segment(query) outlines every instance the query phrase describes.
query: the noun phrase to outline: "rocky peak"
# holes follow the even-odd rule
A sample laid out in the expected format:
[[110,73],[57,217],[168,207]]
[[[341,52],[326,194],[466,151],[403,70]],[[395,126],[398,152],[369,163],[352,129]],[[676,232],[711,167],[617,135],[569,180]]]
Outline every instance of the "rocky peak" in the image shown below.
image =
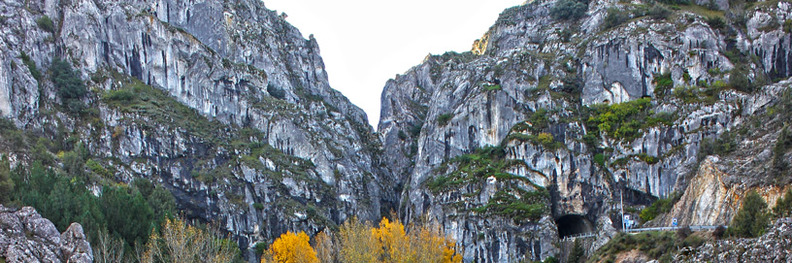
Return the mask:
[[89,263],[94,261],[91,248],[80,224],[76,223],[71,224],[64,233],[59,233],[54,224],[39,214],[31,207],[24,207],[18,210],[0,205],[0,252],[0,257],[10,263],[21,262],[51,262],[55,263],[64,262]]

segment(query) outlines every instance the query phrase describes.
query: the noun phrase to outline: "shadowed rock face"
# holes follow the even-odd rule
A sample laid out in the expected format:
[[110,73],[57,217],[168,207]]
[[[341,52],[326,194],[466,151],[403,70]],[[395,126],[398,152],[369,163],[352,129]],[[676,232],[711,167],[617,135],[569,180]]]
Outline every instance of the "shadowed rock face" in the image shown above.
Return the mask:
[[558,227],[558,233],[560,238],[570,237],[576,235],[592,233],[595,231],[593,224],[587,219],[579,215],[564,215],[554,221]]
[[26,207],[16,210],[0,205],[0,258],[4,258],[6,262],[14,263],[50,262],[55,263],[64,262],[87,263],[93,262],[92,250],[80,224],[72,223],[64,233],[59,233],[54,224],[37,213],[33,207]]

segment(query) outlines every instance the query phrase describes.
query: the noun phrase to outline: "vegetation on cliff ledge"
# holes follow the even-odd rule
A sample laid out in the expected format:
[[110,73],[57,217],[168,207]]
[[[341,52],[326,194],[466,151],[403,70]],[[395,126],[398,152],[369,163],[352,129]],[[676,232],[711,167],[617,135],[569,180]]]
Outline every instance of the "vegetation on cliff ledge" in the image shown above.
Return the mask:
[[461,155],[446,162],[439,168],[434,171],[440,174],[424,183],[428,189],[436,194],[457,190],[468,185],[476,185],[477,192],[465,194],[465,198],[477,196],[490,177],[500,182],[497,187],[497,191],[490,197],[487,203],[475,208],[462,208],[481,215],[506,217],[518,222],[536,221],[549,212],[549,192],[544,188],[534,184],[526,178],[511,174],[506,171],[514,166],[526,166],[523,161],[505,159],[505,153],[503,147],[497,146],[490,146],[477,149],[472,153]]

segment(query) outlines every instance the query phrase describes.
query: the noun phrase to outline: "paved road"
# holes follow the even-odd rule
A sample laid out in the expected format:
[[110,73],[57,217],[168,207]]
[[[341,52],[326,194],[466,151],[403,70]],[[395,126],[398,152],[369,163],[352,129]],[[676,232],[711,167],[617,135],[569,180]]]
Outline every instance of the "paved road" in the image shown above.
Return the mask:
[[[684,226],[680,227],[662,227],[640,228],[636,228],[628,229],[623,232],[631,233],[635,233],[649,231],[676,231],[681,228],[684,228]],[[596,233],[583,233],[575,235],[564,237],[564,240],[571,239],[573,240],[579,238],[588,238],[597,237]],[[698,231],[713,230],[718,228],[720,226],[688,226],[693,231]],[[722,227],[727,228],[727,225]]]

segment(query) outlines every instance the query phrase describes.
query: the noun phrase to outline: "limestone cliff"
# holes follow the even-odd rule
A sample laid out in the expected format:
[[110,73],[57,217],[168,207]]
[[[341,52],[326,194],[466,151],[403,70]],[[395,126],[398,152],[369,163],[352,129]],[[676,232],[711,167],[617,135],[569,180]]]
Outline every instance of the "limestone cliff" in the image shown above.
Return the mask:
[[[18,128],[57,144],[70,137],[86,146],[93,161],[114,172],[109,177],[91,173],[97,181],[126,182],[142,176],[164,185],[175,195],[180,210],[191,219],[218,223],[231,233],[245,250],[259,241],[268,242],[287,230],[315,232],[336,225],[353,216],[372,221],[395,208],[396,199],[389,174],[378,160],[379,143],[363,112],[329,86],[317,43],[313,38],[304,39],[299,31],[260,1],[48,1],[7,1],[0,4],[2,40],[0,44],[0,115],[11,119]],[[79,100],[87,109],[77,113],[67,111],[68,104],[52,80],[52,63],[59,57],[75,68],[91,91]],[[28,163],[35,141],[25,147],[8,149],[2,155],[10,156],[14,166]]]
[[[747,189],[759,189],[771,203],[790,181],[786,141],[792,141],[786,129],[792,100],[792,4],[786,1],[762,1],[750,4],[716,0],[707,8],[693,4],[669,5],[637,1],[587,0],[580,18],[559,17],[554,9],[561,1],[533,1],[507,10],[469,52],[428,56],[423,63],[385,83],[378,134],[373,133],[363,112],[329,86],[316,40],[307,38],[259,1],[62,1],[0,2],[0,114],[26,135],[0,134],[0,153],[18,168],[41,156],[51,158],[53,167],[67,166],[58,153],[84,144],[92,166],[82,168],[95,195],[104,183],[125,183],[145,177],[167,188],[176,198],[178,206],[190,220],[219,223],[245,250],[289,230],[315,233],[354,216],[370,221],[396,210],[405,222],[435,221],[464,248],[465,262],[508,262],[545,259],[561,254],[561,238],[594,231],[598,235],[587,250],[603,245],[621,225],[621,202],[632,215],[656,199],[683,193],[671,212],[648,224],[664,225],[673,217],[692,224],[714,224],[729,221]],[[75,68],[88,87],[88,93],[69,98],[53,80],[59,60]]]
[[[728,3],[717,3],[713,11],[697,5],[683,5],[664,15],[650,15],[647,2],[590,1],[581,20],[556,18],[551,11],[561,1],[534,1],[504,11],[483,38],[475,42],[471,52],[434,55],[386,84],[382,97],[380,129],[389,168],[405,177],[401,215],[408,220],[431,218],[438,221],[465,249],[465,261],[508,262],[525,259],[540,260],[557,253],[558,237],[589,231],[601,232],[600,245],[621,225],[620,204],[622,198],[629,214],[651,203],[656,198],[684,192],[687,187],[704,187],[690,177],[713,170],[699,161],[713,153],[713,141],[736,143],[738,148],[757,140],[769,151],[773,137],[781,130],[786,113],[764,111],[791,88],[788,81],[764,86],[790,77],[789,45],[792,35],[779,25],[790,19],[790,2],[765,2],[730,8]],[[491,199],[503,194],[518,200],[544,188],[550,193],[545,214],[536,220],[519,221],[510,213],[490,213]],[[504,155],[506,176],[491,171],[467,172],[465,160],[480,158],[480,150],[495,145]],[[778,183],[771,180],[743,180],[758,171],[768,166],[766,154],[764,161],[727,169],[734,184],[768,185]],[[719,216],[711,209],[678,215],[696,223],[695,214],[704,214],[728,221],[736,204],[728,189],[711,206],[727,210]],[[769,130],[736,136],[741,130],[752,130],[761,120]],[[455,186],[438,192],[434,185],[450,182]],[[686,200],[676,211],[698,208]],[[733,12],[736,8],[745,9],[738,19]],[[464,200],[466,207],[450,205]],[[758,119],[757,114],[767,114],[767,119]]]

